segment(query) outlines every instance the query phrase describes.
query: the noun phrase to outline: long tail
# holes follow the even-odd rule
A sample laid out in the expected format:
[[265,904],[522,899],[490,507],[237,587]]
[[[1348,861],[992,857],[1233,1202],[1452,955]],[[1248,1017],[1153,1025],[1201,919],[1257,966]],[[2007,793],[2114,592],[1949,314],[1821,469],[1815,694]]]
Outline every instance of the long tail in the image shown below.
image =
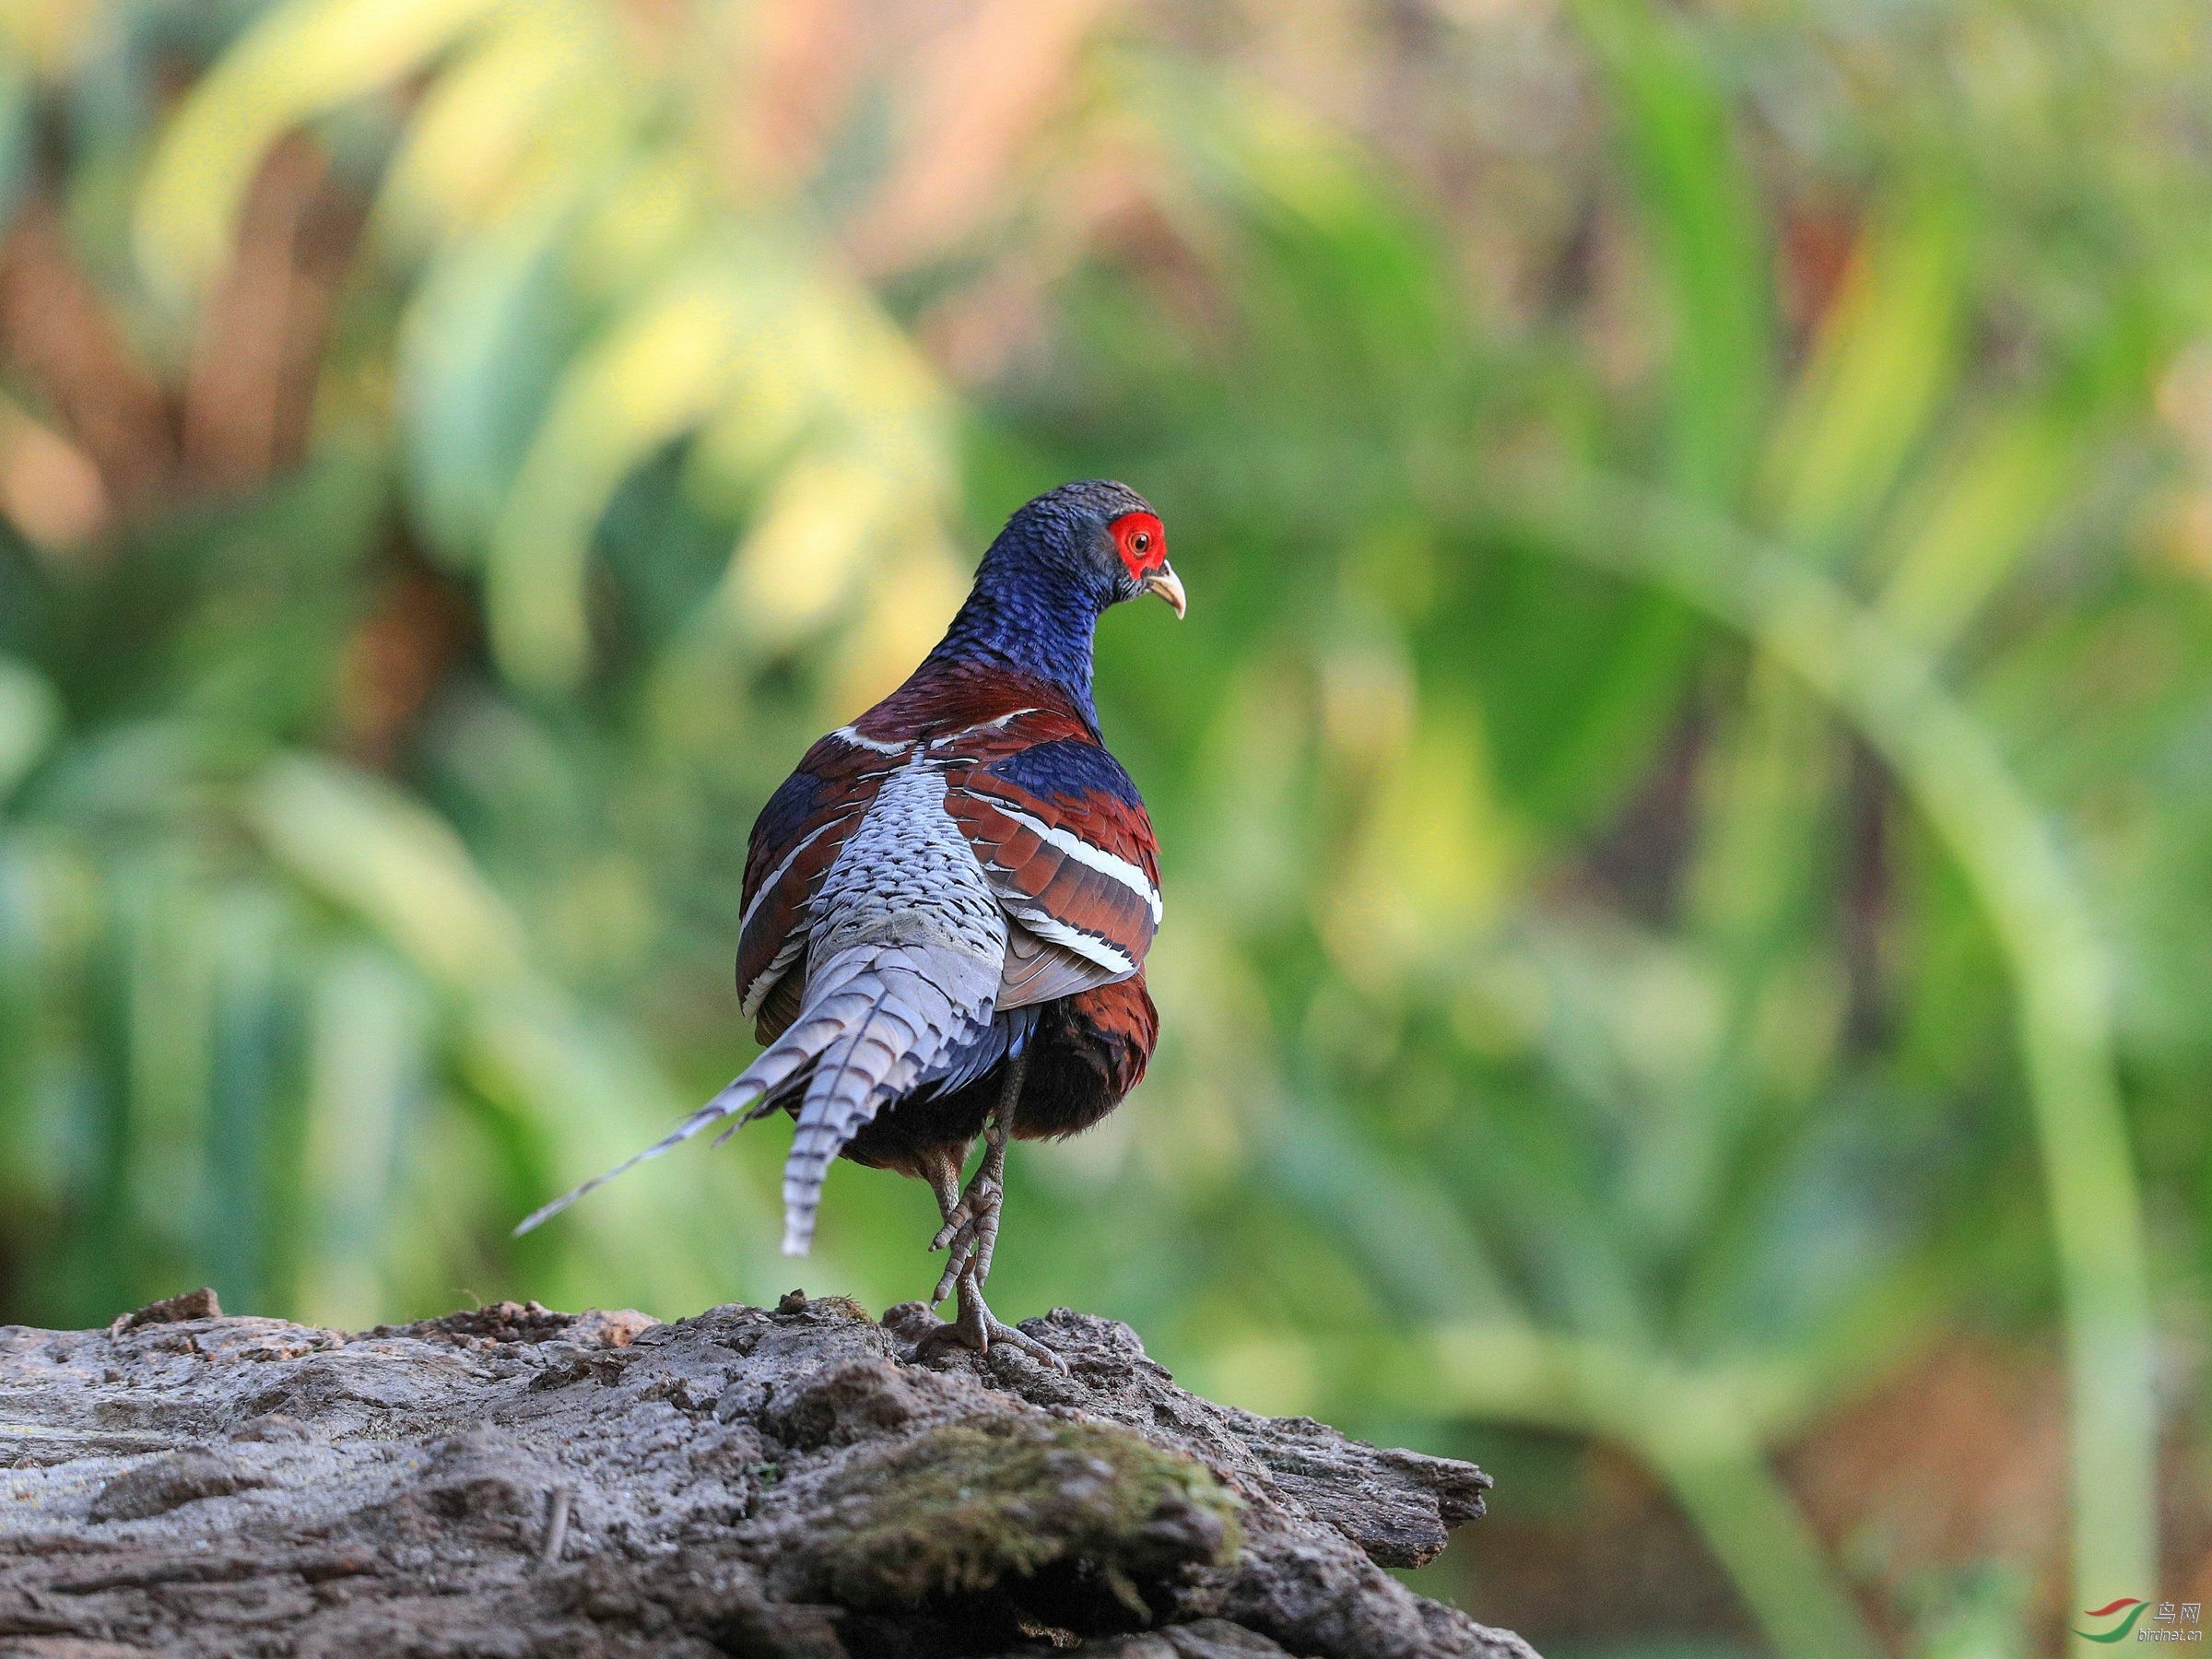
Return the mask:
[[791,1027],[739,1076],[655,1144],[535,1211],[513,1229],[516,1237],[534,1230],[595,1189],[682,1143],[716,1122],[735,1118],[732,1128],[774,1111],[794,1088],[807,1089],[784,1177],[785,1254],[806,1253],[828,1163],[886,1101],[905,1091],[953,1038],[971,1036],[973,1018],[956,1018],[950,998],[929,979],[930,953],[894,946],[855,950],[826,967],[817,978],[818,993]]
[[840,994],[827,996],[803,1015],[742,1073],[659,1141],[533,1212],[514,1228],[512,1236],[520,1237],[546,1222],[582,1197],[643,1162],[662,1155],[721,1119],[737,1118],[732,1128],[772,1112],[805,1072],[845,1030],[855,1007],[865,1014],[867,998]]
[[941,982],[943,959],[924,947],[898,947],[874,951],[872,962],[853,976],[840,995],[867,995],[866,1012],[850,1025],[850,1034],[823,1054],[808,1082],[782,1183],[787,1218],[782,1250],[787,1255],[804,1255],[810,1246],[822,1187],[832,1159],[885,1104],[907,1093],[949,1048],[972,1041],[989,1030],[990,1009],[986,994],[980,1011],[959,1008]]

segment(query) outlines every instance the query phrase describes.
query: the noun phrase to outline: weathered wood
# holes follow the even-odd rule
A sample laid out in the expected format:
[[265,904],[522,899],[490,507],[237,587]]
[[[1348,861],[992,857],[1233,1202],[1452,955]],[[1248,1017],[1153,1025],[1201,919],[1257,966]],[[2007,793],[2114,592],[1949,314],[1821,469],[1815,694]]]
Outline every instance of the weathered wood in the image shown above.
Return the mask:
[[1249,1659],[1285,1653],[1340,1659],[1535,1659],[1521,1640],[1411,1594],[1382,1568],[1430,1559],[1453,1525],[1481,1513],[1488,1478],[1471,1465],[1367,1446],[1307,1419],[1265,1419],[1181,1391],[1124,1325],[1061,1310],[1025,1327],[1071,1361],[1062,1376],[1009,1349],[913,1361],[929,1314],[907,1303],[877,1323],[849,1300],[790,1296],[774,1311],[730,1305],[668,1325],[631,1313],[566,1314],[512,1302],[355,1335],[260,1318],[227,1318],[199,1291],[82,1333],[0,1326],[0,1655],[88,1659],[151,1651],[185,1655],[759,1655],[766,1659],[934,1659],[1071,1649],[1096,1659]]

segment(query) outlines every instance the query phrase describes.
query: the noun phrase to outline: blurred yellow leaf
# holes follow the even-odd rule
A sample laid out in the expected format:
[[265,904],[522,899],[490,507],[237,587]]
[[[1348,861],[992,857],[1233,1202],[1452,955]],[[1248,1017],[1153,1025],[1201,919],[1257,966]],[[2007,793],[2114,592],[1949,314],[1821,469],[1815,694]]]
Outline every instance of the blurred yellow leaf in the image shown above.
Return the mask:
[[701,171],[697,156],[685,147],[663,146],[645,150],[628,164],[615,182],[595,196],[574,228],[566,254],[568,273],[581,294],[593,298],[618,295],[692,245],[710,229],[713,193],[712,181]]
[[610,41],[600,7],[543,0],[537,5],[509,7],[483,40],[466,52],[426,89],[386,173],[378,206],[387,232],[403,246],[429,240],[484,216],[533,145],[543,141],[549,124],[574,124],[576,104],[606,104],[605,70]]
[[1883,500],[1957,375],[1961,241],[1960,211],[1947,198],[1933,197],[1863,235],[1841,289],[1824,318],[1807,363],[1790,391],[1768,454],[1763,483],[1777,527],[1787,538],[1818,550],[1860,528]]
[[1507,891],[1518,841],[1495,802],[1480,720],[1471,709],[1443,701],[1426,708],[1412,740],[1385,765],[1344,872],[1325,903],[1323,925],[1332,949],[1354,977],[1372,984],[1463,945],[1495,920]]
[[831,677],[830,701],[840,720],[852,717],[897,688],[936,643],[967,594],[970,581],[940,537],[932,535],[889,550],[869,585],[865,606],[840,645]]
[[270,762],[245,797],[245,817],[277,863],[326,900],[358,914],[430,978],[450,988],[473,991],[515,982],[525,969],[522,930],[507,906],[484,878],[450,825],[381,779],[323,758],[295,752]]
[[1987,418],[1959,447],[1961,451],[1922,511],[1881,595],[1879,610],[1898,630],[1932,653],[1945,649],[2011,573],[2077,480],[2069,428],[2057,413],[2038,407],[2011,410]]
[[693,452],[693,467],[707,488],[743,497],[805,437],[825,449],[845,445],[859,462],[900,477],[914,505],[935,509],[947,499],[954,480],[949,444],[951,405],[937,377],[873,296],[825,271],[803,246],[760,246],[748,251],[747,268],[764,325],[748,342],[743,375],[726,406],[701,431]]
[[262,16],[194,88],[161,138],[138,197],[134,231],[139,270],[159,298],[176,308],[199,296],[228,265],[235,220],[262,157],[277,136],[308,117],[388,85],[429,59],[499,4],[499,0],[291,0]]
[[772,646],[787,643],[826,618],[876,547],[899,480],[847,453],[803,457],[782,474],[761,516],[738,550],[725,602],[748,636]]
[[586,670],[590,655],[584,587],[591,537],[610,497],[631,467],[697,423],[725,396],[747,328],[761,324],[741,284],[716,261],[680,269],[568,365],[499,518],[487,571],[487,598],[494,653],[505,671],[520,682],[547,691],[571,688]]

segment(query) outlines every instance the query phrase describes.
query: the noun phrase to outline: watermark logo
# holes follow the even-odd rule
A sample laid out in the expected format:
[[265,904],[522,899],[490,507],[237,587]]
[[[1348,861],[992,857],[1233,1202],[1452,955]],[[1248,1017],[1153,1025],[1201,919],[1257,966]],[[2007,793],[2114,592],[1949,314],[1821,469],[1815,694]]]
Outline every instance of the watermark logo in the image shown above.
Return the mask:
[[[2161,1602],[2155,1606],[2140,1598],[2122,1597],[2100,1608],[2086,1610],[2084,1617],[2096,1621],[2118,1617],[2118,1622],[2102,1632],[2073,1629],[2073,1633],[2088,1641],[2103,1643],[2118,1643],[2132,1635],[2137,1641],[2202,1641],[2201,1603]],[[2150,1615],[2148,1623],[2137,1628],[2147,1612]]]
[[2088,1610],[2085,1617],[2093,1619],[2101,1619],[2125,1610],[2125,1618],[2108,1632],[2100,1633],[2073,1629],[2073,1633],[2093,1641],[2116,1643],[2128,1636],[2148,1604],[2138,1598],[2121,1598],[2101,1608]]

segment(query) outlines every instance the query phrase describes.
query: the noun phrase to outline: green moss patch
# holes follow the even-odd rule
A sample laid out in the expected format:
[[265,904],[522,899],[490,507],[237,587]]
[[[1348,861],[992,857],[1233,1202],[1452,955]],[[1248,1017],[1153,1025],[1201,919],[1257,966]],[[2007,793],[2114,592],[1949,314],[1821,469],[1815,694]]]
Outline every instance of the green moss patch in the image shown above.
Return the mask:
[[1026,1578],[1060,1563],[1084,1566],[1129,1602],[1139,1581],[1159,1581],[1185,1565],[1226,1562],[1241,1544],[1237,1502],[1201,1465],[1110,1426],[1040,1418],[980,1417],[941,1426],[884,1451],[861,1456],[841,1472],[825,1493],[836,1515],[817,1558],[820,1590],[839,1605],[867,1609],[988,1591],[1012,1574]]

